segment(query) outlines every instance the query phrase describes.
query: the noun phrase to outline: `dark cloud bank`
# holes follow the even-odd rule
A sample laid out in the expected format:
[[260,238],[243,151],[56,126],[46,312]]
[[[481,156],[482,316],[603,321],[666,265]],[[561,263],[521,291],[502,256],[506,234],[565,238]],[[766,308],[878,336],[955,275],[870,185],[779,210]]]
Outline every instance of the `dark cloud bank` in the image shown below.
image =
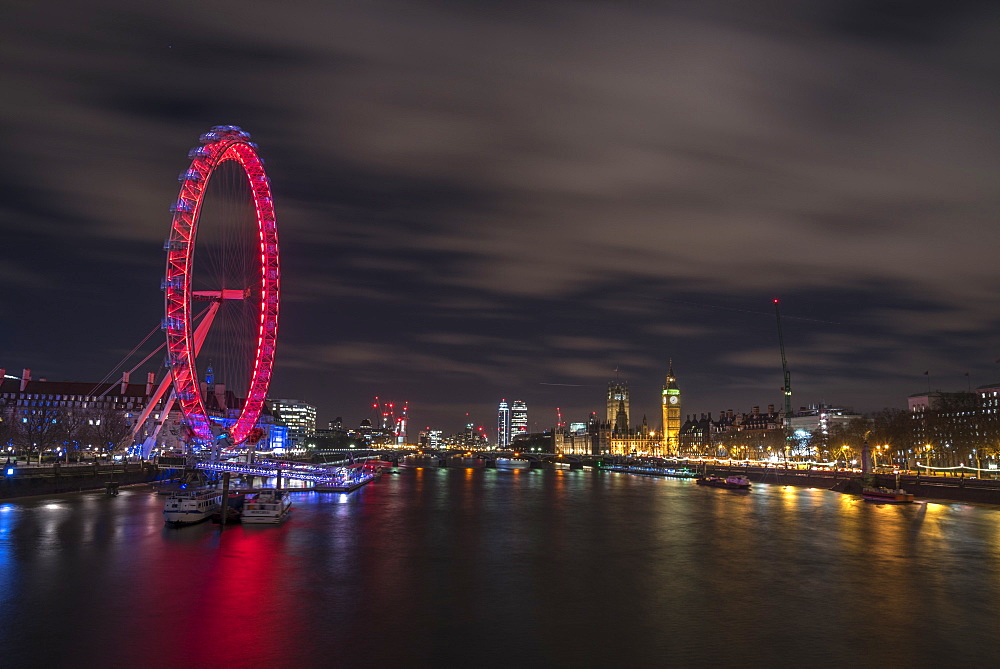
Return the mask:
[[236,122],[254,133],[268,162],[280,216],[285,294],[276,395],[301,397],[321,407],[321,417],[359,420],[372,394],[411,400],[415,421],[454,429],[466,410],[487,423],[500,396],[527,399],[539,428],[550,424],[557,404],[573,419],[601,405],[602,386],[617,365],[632,382],[638,410],[655,415],[656,389],[672,357],[690,411],[712,411],[780,401],[781,378],[771,297],[781,295],[797,403],[825,401],[870,409],[896,404],[925,386],[924,370],[945,389],[997,380],[997,269],[998,12],[992,3],[570,3],[311,3],[178,3],[145,7],[124,3],[21,5],[0,29],[8,92],[0,101],[3,143],[0,366],[33,368],[51,378],[98,379],[160,319],[161,243],[186,150],[211,124]]

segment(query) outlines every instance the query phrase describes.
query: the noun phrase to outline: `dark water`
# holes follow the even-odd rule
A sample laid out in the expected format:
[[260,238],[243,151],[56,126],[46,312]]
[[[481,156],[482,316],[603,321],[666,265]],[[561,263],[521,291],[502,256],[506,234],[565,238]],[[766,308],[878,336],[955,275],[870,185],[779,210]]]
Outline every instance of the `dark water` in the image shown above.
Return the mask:
[[957,504],[877,505],[826,491],[759,485],[749,493],[697,487],[693,482],[584,471],[415,470],[387,477],[351,495],[298,494],[291,518],[280,527],[162,527],[162,497],[130,489],[113,499],[91,492],[0,505],[0,666],[219,667],[489,666],[868,666],[875,667],[996,666],[1000,658],[1000,509]]

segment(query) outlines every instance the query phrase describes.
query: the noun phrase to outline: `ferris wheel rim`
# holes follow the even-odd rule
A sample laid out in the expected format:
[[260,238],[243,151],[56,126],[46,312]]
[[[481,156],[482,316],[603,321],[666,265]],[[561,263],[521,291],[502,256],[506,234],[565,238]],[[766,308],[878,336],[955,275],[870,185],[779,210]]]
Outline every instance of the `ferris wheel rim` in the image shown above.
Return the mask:
[[[237,162],[248,181],[255,212],[259,246],[259,292],[257,312],[259,316],[257,344],[244,403],[239,415],[228,430],[236,444],[244,442],[257,425],[265,403],[273,370],[277,333],[279,282],[278,248],[275,216],[269,181],[263,165],[249,134],[235,126],[216,126],[200,137],[202,145],[189,151],[190,165],[180,176],[180,192],[171,210],[173,214],[170,236],[165,246],[167,257],[165,277],[163,282],[165,310],[164,328],[167,340],[167,360],[178,404],[194,440],[206,445],[214,440],[212,427],[199,386],[196,359],[192,274],[200,213],[209,181],[217,168],[227,161]],[[224,300],[221,289],[218,301]]]

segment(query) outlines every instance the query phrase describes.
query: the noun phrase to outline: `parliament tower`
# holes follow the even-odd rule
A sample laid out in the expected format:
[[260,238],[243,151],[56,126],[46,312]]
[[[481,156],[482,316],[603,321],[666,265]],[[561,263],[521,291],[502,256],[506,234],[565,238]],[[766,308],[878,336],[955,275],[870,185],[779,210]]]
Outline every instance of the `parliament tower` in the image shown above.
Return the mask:
[[663,433],[662,440],[663,454],[667,456],[676,455],[679,450],[679,434],[681,426],[681,396],[676,381],[671,360],[669,364],[669,370],[662,391],[662,419]]
[[628,431],[630,424],[629,420],[630,404],[628,383],[617,378],[609,383],[607,395],[607,424],[619,431]]

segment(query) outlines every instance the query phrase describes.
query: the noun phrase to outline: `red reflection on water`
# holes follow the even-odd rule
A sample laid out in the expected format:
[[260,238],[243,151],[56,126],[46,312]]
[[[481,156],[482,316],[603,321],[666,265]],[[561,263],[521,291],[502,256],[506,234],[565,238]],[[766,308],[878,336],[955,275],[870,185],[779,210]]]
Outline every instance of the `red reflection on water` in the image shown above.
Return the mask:
[[[235,647],[243,657],[259,657],[262,662],[295,656],[295,636],[289,632],[295,627],[294,596],[283,571],[274,566],[288,560],[284,555],[287,536],[287,522],[285,526],[250,528],[232,526],[214,536],[215,551],[207,560],[207,568],[198,571],[192,579],[180,563],[176,572],[162,576],[174,580],[177,588],[200,592],[196,598],[184,595],[195,606],[176,622],[179,642],[172,648],[171,661],[193,667],[209,661],[225,666]],[[198,550],[198,559],[206,560],[205,552]]]

